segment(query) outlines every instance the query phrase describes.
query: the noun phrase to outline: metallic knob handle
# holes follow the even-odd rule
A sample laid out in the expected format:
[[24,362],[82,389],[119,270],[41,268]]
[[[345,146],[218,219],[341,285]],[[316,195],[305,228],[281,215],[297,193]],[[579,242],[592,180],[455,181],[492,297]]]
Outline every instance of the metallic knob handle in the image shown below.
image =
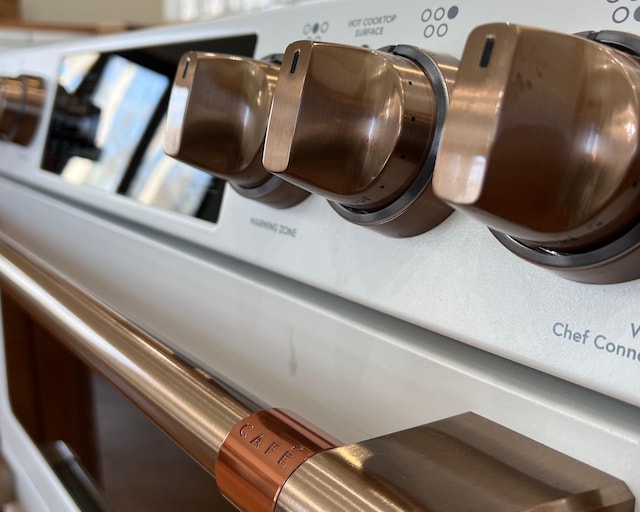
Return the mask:
[[434,184],[437,195],[457,208],[469,213],[494,229],[507,234],[529,245],[560,252],[578,252],[597,247],[622,234],[640,219],[640,163],[638,159],[640,96],[640,65],[627,54],[583,38],[505,24],[495,24],[478,28],[470,36],[461,62],[435,171]]
[[228,180],[237,191],[244,195],[281,207],[290,206],[299,202],[308,194],[280,180],[275,180],[262,166],[261,157],[270,106],[279,68],[278,64],[239,57],[195,52],[191,52],[184,55],[179,63],[170,99],[164,145],[165,152],[171,156]]
[[14,78],[0,77],[0,139],[9,141],[24,145],[28,145],[31,141],[38,125],[46,93],[43,82],[40,78],[24,75]]
[[[380,51],[321,42],[299,41],[287,47],[278,80],[266,138],[263,162],[268,170],[301,187],[327,198],[342,216],[356,223],[377,228],[399,237],[425,231],[445,218],[450,211],[430,196],[430,180],[435,150],[448,100],[447,81],[455,72],[455,62],[447,58],[442,66],[434,57],[411,47],[396,47]],[[420,214],[403,216],[417,202],[422,204]]]

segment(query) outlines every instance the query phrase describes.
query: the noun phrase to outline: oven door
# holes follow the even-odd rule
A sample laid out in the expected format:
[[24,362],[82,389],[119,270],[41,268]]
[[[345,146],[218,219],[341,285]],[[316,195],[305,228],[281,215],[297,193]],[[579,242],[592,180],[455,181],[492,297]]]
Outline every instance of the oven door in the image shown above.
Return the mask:
[[[503,18],[571,33],[590,28],[622,28],[610,14],[631,11],[615,1],[548,3],[494,2],[480,9],[470,0],[449,7],[397,1],[392,10],[381,2],[342,1],[338,10],[324,2],[185,26],[176,26],[0,55],[3,73],[18,81],[40,76],[41,121],[29,145],[0,142],[0,279],[3,335],[0,366],[0,436],[7,469],[2,495],[15,509],[33,512],[107,509],[145,511],[226,510],[217,487],[242,510],[295,512],[572,510],[640,511],[629,493],[640,494],[640,415],[634,363],[578,343],[598,332],[593,321],[624,312],[615,322],[637,334],[637,281],[608,287],[578,286],[546,273],[506,252],[484,226],[456,213],[426,235],[401,240],[385,237],[345,221],[317,194],[281,211],[242,195],[228,183],[163,156],[161,138],[171,84],[183,52],[197,51],[272,58],[298,37],[311,37],[376,48],[403,42],[458,56],[469,33],[477,24]],[[573,319],[574,302],[587,306]]]
[[245,406],[159,342],[93,298],[40,267],[31,266],[30,262],[2,241],[2,341],[1,428],[3,451],[7,459],[0,467],[0,497],[7,510],[23,511],[68,510],[95,511],[234,510],[233,506],[221,497],[212,474],[221,430],[247,413]]
[[[2,291],[4,364],[2,425],[3,449],[15,478],[4,478],[6,505],[12,510],[140,511],[145,510],[234,510],[247,512],[362,511],[394,510],[468,512],[526,510],[547,506],[559,511],[634,511],[635,499],[625,482],[475,414],[466,413],[353,444],[344,444],[287,409],[267,409],[187,359],[45,263],[14,240],[0,236],[0,284]],[[432,365],[450,383],[457,381],[458,390],[466,387],[460,363],[452,370],[432,353]],[[611,410],[622,420],[624,410]]]

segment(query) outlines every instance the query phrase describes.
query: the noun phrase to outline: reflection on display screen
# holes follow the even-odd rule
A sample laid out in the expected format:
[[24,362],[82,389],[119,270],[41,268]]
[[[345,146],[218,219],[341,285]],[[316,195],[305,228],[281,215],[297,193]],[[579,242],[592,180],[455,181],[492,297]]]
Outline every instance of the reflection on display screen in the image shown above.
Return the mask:
[[128,61],[116,55],[108,56],[108,58],[94,91],[87,100],[101,111],[96,128],[94,143],[100,152],[100,159],[95,161],[83,156],[71,156],[60,173],[63,178],[74,183],[85,184],[107,191],[115,192],[122,180],[134,153],[162,99],[168,88],[169,81],[167,77]]
[[141,203],[197,217],[212,222],[217,222],[224,188],[224,181],[166,156],[161,149],[169,93],[177,64],[186,51],[201,51],[253,56],[257,38],[254,34],[213,40],[195,41],[101,53],[85,52],[67,55],[61,62],[57,90],[41,167],[58,175],[66,182],[98,189],[110,194],[122,194]]
[[195,215],[206,194],[213,177],[209,174],[169,157],[163,152],[163,137],[166,120],[164,118],[148,146],[137,172],[127,192],[129,196],[147,204],[191,215]]

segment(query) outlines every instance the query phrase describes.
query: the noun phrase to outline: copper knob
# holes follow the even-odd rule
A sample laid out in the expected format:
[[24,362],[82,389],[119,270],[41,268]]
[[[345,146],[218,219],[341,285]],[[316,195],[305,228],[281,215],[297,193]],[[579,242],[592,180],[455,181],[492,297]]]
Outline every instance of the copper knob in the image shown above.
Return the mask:
[[227,180],[241,194],[267,203],[277,207],[286,207],[298,203],[309,194],[275,178],[263,168],[261,160],[263,145],[271,101],[279,69],[277,63],[232,56],[195,52],[190,52],[181,57],[171,93],[164,142],[164,151],[170,156]]
[[0,77],[0,139],[9,141],[24,145],[29,145],[37,129],[46,94],[43,82],[40,78],[24,75],[14,78]]
[[455,72],[455,62],[447,57],[442,63],[433,56],[412,47],[398,46],[381,51],[323,42],[301,41],[291,44],[286,50],[277,84],[267,132],[263,162],[268,170],[306,190],[324,196],[342,216],[353,222],[382,230],[391,235],[406,236],[425,231],[444,219],[451,210],[432,197],[430,184],[433,160],[448,100],[447,84]]
[[436,194],[446,202],[478,219],[493,229],[542,252],[578,254],[598,249],[628,232],[640,219],[640,116],[640,64],[631,55],[610,46],[579,37],[507,24],[493,24],[477,28],[469,37],[460,65],[435,170],[434,183]]

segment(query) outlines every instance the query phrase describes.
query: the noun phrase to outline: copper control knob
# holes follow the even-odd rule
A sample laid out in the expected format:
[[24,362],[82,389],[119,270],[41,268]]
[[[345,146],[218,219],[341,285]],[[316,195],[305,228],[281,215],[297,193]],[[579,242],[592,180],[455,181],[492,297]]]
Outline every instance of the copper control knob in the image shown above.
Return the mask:
[[43,81],[39,78],[25,75],[21,75],[15,78],[0,77],[0,139],[27,146],[31,141],[37,129],[46,93]]
[[379,230],[390,236],[410,236],[427,231],[447,217],[451,210],[432,195],[431,182],[435,154],[448,101],[448,85],[455,74],[456,64],[452,58],[431,55],[409,46],[390,47],[380,51],[322,42],[300,41],[292,44],[286,50],[277,84],[267,132],[263,162],[268,170],[300,187],[325,197],[340,215],[352,222]]
[[640,277],[640,261],[628,259],[640,239],[638,232],[640,217],[640,91],[640,65],[633,55],[597,41],[508,24],[493,24],[476,28],[469,37],[457,75],[434,175],[434,189],[440,198],[486,224],[509,249],[530,261],[554,270],[571,279],[589,282],[612,282]]
[[292,206],[303,200],[309,194],[269,174],[261,164],[262,151],[270,106],[279,68],[277,63],[232,56],[195,52],[189,52],[181,58],[171,93],[164,142],[165,153],[179,160],[227,180],[235,190],[244,196],[281,208]]

